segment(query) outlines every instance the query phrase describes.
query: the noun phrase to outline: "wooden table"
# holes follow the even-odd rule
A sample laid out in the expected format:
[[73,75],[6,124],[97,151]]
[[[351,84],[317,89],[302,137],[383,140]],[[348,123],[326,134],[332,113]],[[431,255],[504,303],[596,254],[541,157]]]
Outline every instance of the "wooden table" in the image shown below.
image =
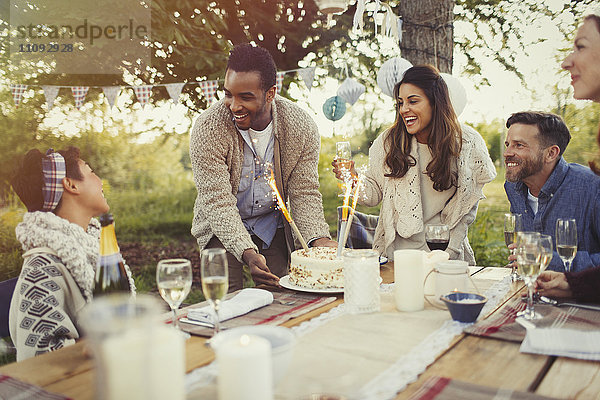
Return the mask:
[[[600,363],[537,355],[519,353],[519,344],[515,343],[460,334],[453,343],[417,380],[397,395],[396,399],[406,399],[418,389],[428,377],[438,375],[486,386],[533,392],[543,395],[559,398],[595,399],[600,397]],[[76,399],[93,399],[94,377],[93,363],[85,350],[85,339],[75,345],[20,362],[0,367],[0,373],[43,387],[49,391],[63,394]],[[214,361],[214,352],[204,345],[205,338],[194,336],[186,342],[186,368],[187,372]],[[285,322],[283,326],[292,327],[312,318],[340,304],[344,300],[340,298],[334,302],[294,319]],[[388,263],[380,268],[384,284],[393,282],[393,263]],[[522,285],[514,285],[509,293],[494,312],[501,308],[511,297],[517,295],[522,290]]]

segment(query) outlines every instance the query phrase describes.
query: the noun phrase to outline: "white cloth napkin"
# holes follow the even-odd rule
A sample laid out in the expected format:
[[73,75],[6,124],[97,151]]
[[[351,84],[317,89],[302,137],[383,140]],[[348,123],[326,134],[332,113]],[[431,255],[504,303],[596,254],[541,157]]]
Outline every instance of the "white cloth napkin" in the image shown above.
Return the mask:
[[[274,301],[272,293],[266,290],[253,288],[247,288],[242,290],[232,298],[221,303],[219,309],[219,322],[225,321],[247,313],[270,304]],[[211,305],[190,310],[187,316],[189,319],[209,324],[212,324],[214,320],[214,312]]]
[[534,329],[527,329],[527,334],[520,348],[520,352],[539,354],[570,357],[587,360],[600,360],[600,331],[584,331],[571,329],[557,328],[536,328]]

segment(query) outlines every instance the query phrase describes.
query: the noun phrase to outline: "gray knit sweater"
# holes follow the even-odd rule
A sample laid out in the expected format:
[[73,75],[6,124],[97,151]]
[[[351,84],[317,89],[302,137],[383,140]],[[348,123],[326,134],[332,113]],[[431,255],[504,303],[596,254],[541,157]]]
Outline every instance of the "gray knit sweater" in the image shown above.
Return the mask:
[[[228,251],[241,261],[243,251],[250,248],[258,250],[244,226],[239,214],[236,196],[240,182],[244,144],[243,139],[232,121],[232,113],[221,100],[212,106],[198,117],[191,132],[190,145],[190,154],[195,184],[198,192],[194,208],[194,216],[191,232],[197,239],[199,247],[203,249],[213,235],[219,239]],[[280,151],[282,197],[289,203],[291,215],[305,240],[329,236],[329,230],[323,214],[322,199],[319,189],[318,172],[318,163],[320,144],[320,138],[316,124],[308,114],[290,101],[280,96],[276,96],[273,102],[273,132]]]

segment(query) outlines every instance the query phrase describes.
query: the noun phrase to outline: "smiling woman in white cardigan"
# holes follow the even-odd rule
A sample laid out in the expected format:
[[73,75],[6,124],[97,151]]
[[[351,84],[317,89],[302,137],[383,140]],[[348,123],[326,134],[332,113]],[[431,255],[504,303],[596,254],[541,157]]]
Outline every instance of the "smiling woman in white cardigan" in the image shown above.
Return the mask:
[[[435,67],[425,65],[408,68],[403,78],[395,87],[396,113],[395,123],[375,140],[369,151],[369,167],[365,175],[365,196],[359,199],[360,204],[374,206],[381,203],[380,218],[376,229],[373,248],[383,255],[392,258],[395,249],[427,249],[424,231],[425,224],[447,224],[450,229],[450,239],[447,251],[452,259],[461,259],[475,265],[475,259],[467,237],[468,227],[475,219],[479,200],[484,198],[482,190],[484,184],[494,180],[496,173],[483,138],[472,128],[460,125],[451,103],[447,86]],[[341,172],[335,160],[332,165],[337,178],[341,180]],[[353,163],[351,173],[356,176]]]

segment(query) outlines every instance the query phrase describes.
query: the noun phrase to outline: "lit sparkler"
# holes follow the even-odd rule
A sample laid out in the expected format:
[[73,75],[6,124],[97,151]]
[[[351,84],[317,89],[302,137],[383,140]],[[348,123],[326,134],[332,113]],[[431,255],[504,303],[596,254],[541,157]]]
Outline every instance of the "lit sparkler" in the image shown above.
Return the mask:
[[[346,189],[342,209],[342,220],[340,226],[340,231],[338,237],[339,239],[343,239],[346,233],[348,225],[349,204],[350,196],[352,192],[352,186],[351,181],[345,183]],[[338,244],[336,256],[338,258],[340,258],[343,247],[344,249],[345,241],[343,240],[338,240]]]
[[353,199],[352,205],[350,209],[350,213],[348,219],[342,242],[342,248],[344,248],[348,239],[351,225],[354,215],[360,191],[360,187],[362,179],[362,175],[361,177],[360,174],[354,190]]
[[294,232],[298,238],[303,248],[308,252],[308,246],[295,223],[291,217],[290,213],[285,204],[277,188],[276,181],[275,182],[274,172],[272,168],[270,168],[270,175],[267,179],[269,186],[273,189],[273,193],[276,197],[277,203],[281,211],[288,222],[292,228]]

